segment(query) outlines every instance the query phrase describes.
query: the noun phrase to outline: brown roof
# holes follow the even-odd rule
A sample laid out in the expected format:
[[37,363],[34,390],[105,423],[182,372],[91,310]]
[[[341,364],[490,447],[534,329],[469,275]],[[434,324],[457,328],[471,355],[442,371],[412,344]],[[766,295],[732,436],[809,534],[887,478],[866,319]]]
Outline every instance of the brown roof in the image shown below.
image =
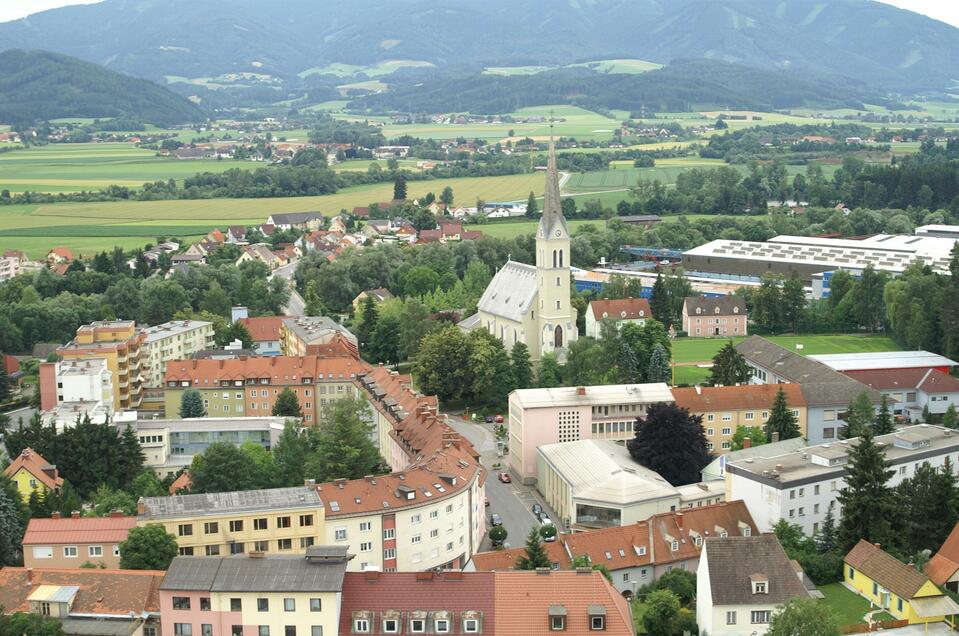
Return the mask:
[[69,569],[16,568],[7,567],[0,570],[0,604],[6,613],[29,610],[28,598],[38,586],[44,585],[80,587],[70,611],[79,614],[119,615],[132,613],[139,615],[145,612],[159,612],[159,586],[165,573],[161,571],[147,570],[110,570],[81,568]]
[[369,366],[365,363],[352,358],[324,358],[313,355],[298,357],[288,356],[254,357],[225,360],[179,360],[167,361],[165,381],[189,381],[194,388],[217,388],[221,380],[244,380],[248,378],[269,379],[270,385],[302,385],[304,378],[311,378],[315,381],[325,380],[353,380],[356,376],[368,372]]
[[887,553],[877,546],[863,539],[845,556],[844,562],[901,598],[910,600],[929,579],[913,567],[902,562]]
[[56,489],[62,486],[64,480],[59,475],[55,465],[51,465],[45,459],[30,448],[25,448],[17,458],[3,471],[4,475],[11,477],[21,469],[25,470],[41,483],[49,489]]
[[766,385],[756,385],[748,384],[737,386],[692,387],[673,388],[672,392],[677,405],[688,410],[692,413],[698,413],[771,408],[780,388],[784,391],[788,405],[792,407],[806,406],[806,402],[799,384]]
[[108,517],[89,517],[52,519],[46,518],[34,518],[29,521],[23,540],[23,545],[46,545],[98,543],[112,543],[117,544],[125,540],[130,529],[136,526],[136,517],[128,516]]
[[[713,537],[706,539],[704,548],[713,605],[778,605],[796,597],[808,597],[808,592],[774,534],[745,537]],[[752,583],[758,575],[767,581],[767,592],[763,594],[753,594]]]
[[649,302],[643,298],[627,298],[621,299],[595,300],[590,302],[589,307],[597,321],[607,318],[614,320],[636,319],[646,317],[653,318]]
[[254,342],[280,341],[280,328],[286,316],[265,316],[263,317],[255,317],[241,318],[239,322],[245,326],[249,332]]
[[188,471],[184,470],[172,483],[169,488],[168,491],[170,495],[176,495],[182,491],[187,493],[192,485],[192,481]]
[[[744,298],[740,296],[733,296],[711,297],[700,296],[696,297],[687,297],[684,301],[684,309],[689,316],[702,315],[702,316],[727,315],[747,315],[747,309]],[[702,310],[697,315],[697,309]]]
[[64,247],[54,247],[48,252],[48,256],[52,254],[60,258],[70,261],[74,260],[74,255],[72,251],[68,247]]
[[934,368],[915,368],[880,370],[851,371],[843,372],[848,376],[877,390],[891,390],[918,389],[928,393],[950,393],[959,392],[959,380]]
[[[515,570],[517,560],[525,554],[525,547],[512,548],[478,553],[473,555],[471,560],[476,570],[481,572]],[[562,569],[569,569],[571,565],[571,560],[564,547],[565,541],[556,541],[543,544],[551,563],[557,564]],[[561,535],[561,539],[573,535]]]
[[943,586],[959,569],[959,523],[953,529],[938,551],[926,565],[924,572],[937,586]]

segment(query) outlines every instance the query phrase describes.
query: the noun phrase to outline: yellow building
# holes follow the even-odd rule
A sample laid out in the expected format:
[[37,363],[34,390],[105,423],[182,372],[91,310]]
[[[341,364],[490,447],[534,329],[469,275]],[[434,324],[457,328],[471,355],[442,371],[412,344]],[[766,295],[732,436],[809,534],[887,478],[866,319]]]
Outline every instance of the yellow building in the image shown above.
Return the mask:
[[25,502],[29,500],[31,494],[35,491],[42,495],[49,491],[59,489],[64,480],[59,476],[56,466],[50,464],[45,459],[30,448],[26,448],[20,454],[2,473],[9,478],[17,485],[17,488]]
[[57,353],[65,359],[76,360],[99,358],[105,360],[112,375],[113,393],[113,411],[119,411],[139,408],[142,398],[142,386],[144,381],[140,348],[146,337],[143,333],[137,333],[135,321],[98,321],[78,328],[74,340],[58,349]]
[[323,316],[302,316],[283,320],[280,330],[282,356],[303,356],[320,353],[323,348],[341,341],[349,348],[355,349],[358,344],[356,337],[347,329],[330,318]]
[[189,359],[196,353],[215,346],[213,324],[205,321],[184,320],[169,322],[143,329],[144,338],[141,355],[144,380],[144,386],[152,388],[162,388],[167,362],[171,360]]
[[862,540],[844,557],[844,582],[876,606],[886,611],[898,620],[906,620],[911,624],[926,624],[946,621],[952,622],[954,616],[959,613],[959,605],[946,595],[927,577],[914,568],[898,560],[868,541]]
[[325,536],[325,509],[315,486],[248,491],[184,495],[175,497],[157,497],[142,499],[138,502],[138,526],[159,522],[177,539],[180,556],[227,556],[252,552],[284,555],[303,554],[307,548],[320,543]]

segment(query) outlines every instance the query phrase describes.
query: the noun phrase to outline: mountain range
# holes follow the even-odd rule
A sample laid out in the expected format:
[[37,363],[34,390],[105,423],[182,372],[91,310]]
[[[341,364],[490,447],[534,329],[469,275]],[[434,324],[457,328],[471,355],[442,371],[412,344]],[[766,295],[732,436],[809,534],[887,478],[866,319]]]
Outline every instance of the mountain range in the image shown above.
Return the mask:
[[711,59],[767,70],[787,70],[853,77],[886,92],[942,91],[955,85],[959,72],[959,28],[871,0],[483,0],[157,0],[105,0],[99,4],[64,7],[0,25],[0,48],[39,48],[72,55],[132,75],[157,80],[173,77],[206,78],[232,73],[252,72],[283,78],[334,63],[368,66],[389,60],[412,60],[444,67],[480,68],[487,65],[551,65],[610,58],[634,58],[665,64],[682,59]]

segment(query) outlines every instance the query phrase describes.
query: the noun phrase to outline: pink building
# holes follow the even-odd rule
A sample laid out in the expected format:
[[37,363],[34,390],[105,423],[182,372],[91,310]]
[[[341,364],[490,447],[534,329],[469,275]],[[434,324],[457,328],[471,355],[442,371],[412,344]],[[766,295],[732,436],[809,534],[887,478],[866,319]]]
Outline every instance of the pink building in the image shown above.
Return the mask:
[[682,329],[690,337],[722,337],[747,336],[747,310],[744,298],[732,295],[719,297],[687,297],[684,301],[682,313]]
[[636,419],[645,415],[649,405],[662,402],[674,402],[672,394],[665,383],[513,390],[509,397],[509,467],[526,484],[535,484],[537,474],[537,448],[543,445],[589,439],[624,441],[633,437]]

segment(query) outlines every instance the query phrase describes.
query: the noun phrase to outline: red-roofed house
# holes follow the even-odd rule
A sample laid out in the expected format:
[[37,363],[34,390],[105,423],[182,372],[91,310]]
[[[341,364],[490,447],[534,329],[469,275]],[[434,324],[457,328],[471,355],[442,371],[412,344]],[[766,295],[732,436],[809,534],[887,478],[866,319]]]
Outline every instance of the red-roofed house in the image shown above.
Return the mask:
[[586,335],[597,339],[601,337],[600,327],[603,320],[609,320],[617,323],[618,328],[627,323],[635,323],[642,327],[647,319],[653,318],[649,303],[645,298],[627,298],[621,299],[595,300],[590,303],[586,313]]
[[959,379],[939,370],[930,368],[905,368],[897,369],[858,371],[845,371],[846,375],[879,391],[890,399],[895,414],[909,421],[922,421],[924,408],[931,414],[943,414],[951,404],[959,406]]
[[136,518],[113,512],[108,517],[81,517],[76,511],[71,517],[62,518],[55,512],[53,518],[34,518],[29,521],[23,540],[24,567],[45,568],[75,568],[87,563],[110,569],[120,568],[120,544],[126,540],[129,530],[136,526]]
[[947,538],[938,551],[925,566],[924,572],[937,586],[944,587],[953,592],[959,592],[959,524],[957,524]]
[[62,485],[64,480],[60,477],[56,466],[51,464],[30,448],[25,448],[2,473],[15,482],[24,501],[28,501],[32,492],[37,490],[40,494],[59,489]]
[[74,260],[74,253],[69,248],[60,246],[61,247],[55,247],[50,250],[47,255],[47,262],[51,264],[66,263],[68,264]]
[[254,343],[254,351],[259,355],[281,355],[281,327],[285,316],[266,316],[264,317],[252,317],[242,318],[238,321],[245,326],[249,332]]

